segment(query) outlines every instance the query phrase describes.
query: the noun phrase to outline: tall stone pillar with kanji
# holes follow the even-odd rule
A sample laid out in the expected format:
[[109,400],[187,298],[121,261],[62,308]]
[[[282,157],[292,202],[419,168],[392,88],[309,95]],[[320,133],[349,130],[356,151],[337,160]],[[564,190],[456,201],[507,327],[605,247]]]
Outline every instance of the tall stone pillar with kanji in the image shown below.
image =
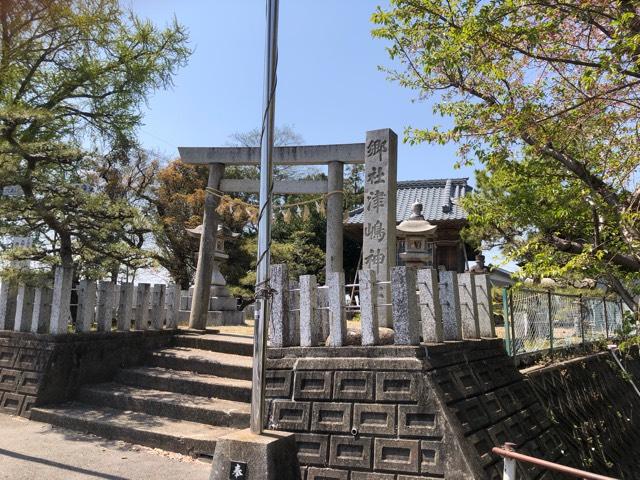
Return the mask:
[[397,162],[397,135],[390,129],[367,131],[365,149],[365,178],[362,269],[375,271],[378,284],[377,302],[378,306],[378,317],[380,326],[391,328],[393,323],[391,315],[390,271],[396,264],[396,184]]

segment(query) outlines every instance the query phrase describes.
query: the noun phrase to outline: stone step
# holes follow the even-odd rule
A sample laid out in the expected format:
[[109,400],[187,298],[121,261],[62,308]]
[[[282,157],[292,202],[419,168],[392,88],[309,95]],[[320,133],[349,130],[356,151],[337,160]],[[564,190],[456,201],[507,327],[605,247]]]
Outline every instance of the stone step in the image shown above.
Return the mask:
[[252,380],[252,358],[243,356],[183,347],[175,347],[152,352],[149,356],[146,363],[149,366],[158,367],[175,370],[181,370],[222,377],[227,377],[237,379],[248,380]]
[[217,439],[235,430],[234,429],[214,426],[169,418],[149,415],[139,412],[117,410],[109,407],[98,407],[75,402],[72,402],[50,408],[35,407],[31,409],[31,420],[49,423],[61,427],[93,434],[112,440],[118,440],[193,456],[213,456]]
[[138,367],[120,370],[115,378],[117,382],[130,386],[167,391],[205,397],[233,400],[241,402],[250,402],[251,396],[251,381],[228,378],[223,378],[211,375],[199,374],[188,371],[166,369],[158,367]]
[[198,396],[152,389],[143,389],[115,383],[104,383],[82,387],[78,392],[77,400],[83,403],[115,408],[122,410],[130,410],[156,416],[166,417],[217,426],[237,428],[245,428],[249,426],[250,412],[250,404],[221,399],[214,399]]
[[253,354],[253,338],[239,335],[223,334],[207,334],[203,335],[176,335],[174,338],[174,345],[180,347],[185,347],[206,350],[251,357]]

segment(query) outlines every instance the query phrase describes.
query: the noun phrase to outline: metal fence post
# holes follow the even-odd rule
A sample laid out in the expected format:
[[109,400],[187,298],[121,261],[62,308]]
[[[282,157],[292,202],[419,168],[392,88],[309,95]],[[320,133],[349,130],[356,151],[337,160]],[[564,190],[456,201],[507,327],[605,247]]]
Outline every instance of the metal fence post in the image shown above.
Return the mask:
[[547,293],[548,312],[549,330],[549,345],[550,355],[553,356],[554,342],[554,324],[552,314],[552,301],[551,290],[548,290]]
[[602,302],[603,300],[603,307],[605,326],[605,331],[606,339],[609,339],[609,325],[607,307],[606,301],[606,297],[603,297]]
[[508,290],[505,286],[502,290],[503,318],[504,322],[505,348],[507,352],[512,352],[512,344],[511,337],[509,316],[508,295]]
[[[512,458],[508,458],[504,457],[503,460],[503,480],[516,480],[516,464],[517,464],[516,460]],[[503,447],[506,450],[511,451],[515,451],[515,445],[510,443],[505,443]]]
[[513,300],[513,293],[510,289],[509,294],[509,308],[511,316],[511,328],[512,350],[512,355],[515,359],[516,353],[516,346],[515,323],[514,319]]

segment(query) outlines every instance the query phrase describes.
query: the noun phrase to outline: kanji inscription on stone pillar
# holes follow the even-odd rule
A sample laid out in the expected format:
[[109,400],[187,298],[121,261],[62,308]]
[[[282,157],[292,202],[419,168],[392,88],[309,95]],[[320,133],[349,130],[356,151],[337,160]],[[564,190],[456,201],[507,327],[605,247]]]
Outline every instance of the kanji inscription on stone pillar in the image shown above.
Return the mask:
[[[365,181],[362,261],[363,269],[375,271],[377,282],[386,282],[390,280],[390,269],[396,265],[396,183],[397,161],[397,135],[390,129],[367,131],[365,149]],[[378,284],[377,309],[380,326],[392,327],[391,308],[385,305],[391,303],[390,287],[387,283]]]

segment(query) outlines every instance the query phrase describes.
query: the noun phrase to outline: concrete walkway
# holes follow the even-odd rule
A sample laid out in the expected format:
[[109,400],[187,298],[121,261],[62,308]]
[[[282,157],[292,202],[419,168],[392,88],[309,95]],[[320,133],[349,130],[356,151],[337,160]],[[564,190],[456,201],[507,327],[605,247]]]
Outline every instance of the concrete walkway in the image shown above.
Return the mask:
[[174,479],[207,480],[210,472],[210,464],[176,454],[160,451],[116,441],[110,441],[91,435],[83,434],[37,422],[32,422],[23,418],[0,414],[0,480],[30,480],[36,478],[51,480],[75,480],[79,479],[104,480],[169,480]]

